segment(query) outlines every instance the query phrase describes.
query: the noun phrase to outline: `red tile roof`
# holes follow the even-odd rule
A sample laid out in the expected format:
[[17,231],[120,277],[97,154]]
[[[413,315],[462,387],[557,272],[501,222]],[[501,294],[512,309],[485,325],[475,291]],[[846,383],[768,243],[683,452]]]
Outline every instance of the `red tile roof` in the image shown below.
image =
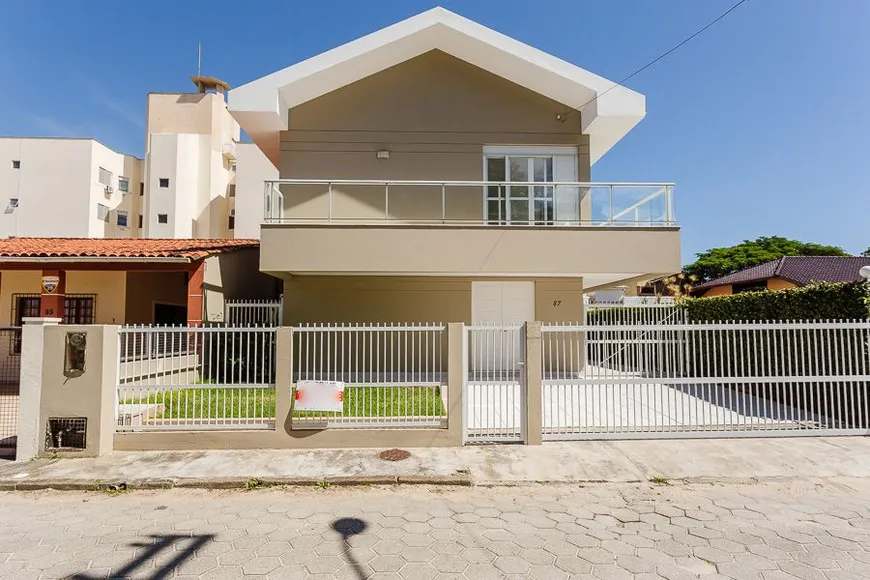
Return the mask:
[[195,261],[214,255],[242,249],[259,247],[259,241],[248,239],[100,239],[78,238],[21,238],[0,239],[0,263],[6,258],[62,258],[66,260],[73,258],[105,258],[110,262],[112,258],[138,258],[143,259],[154,258],[158,261],[163,258],[180,258]]

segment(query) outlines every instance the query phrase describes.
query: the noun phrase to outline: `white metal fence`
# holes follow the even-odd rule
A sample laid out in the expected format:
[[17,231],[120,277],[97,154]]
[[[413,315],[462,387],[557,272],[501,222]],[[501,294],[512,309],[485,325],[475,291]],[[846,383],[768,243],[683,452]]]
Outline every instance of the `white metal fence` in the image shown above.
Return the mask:
[[626,324],[635,325],[640,324],[644,325],[657,324],[684,324],[688,322],[687,310],[683,307],[672,303],[664,304],[643,304],[635,305],[613,304],[589,304],[584,311],[587,325],[607,325]]
[[342,381],[345,385],[342,413],[293,411],[293,426],[370,428],[447,427],[448,404],[447,395],[446,326],[438,323],[421,324],[319,325],[295,327],[293,331],[293,380]]
[[545,325],[542,330],[543,402],[543,426],[545,439],[580,439],[646,437],[719,437],[778,435],[867,434],[870,423],[867,392],[870,387],[870,321],[830,322],[623,325]]
[[521,324],[501,326],[470,326],[465,329],[464,363],[466,368],[463,395],[465,399],[464,439],[468,442],[511,442],[522,441],[524,437],[525,380],[525,327]]
[[275,329],[251,327],[241,328],[213,327],[122,327],[119,332],[119,357],[117,403],[117,430],[271,428],[275,423]]
[[226,325],[235,327],[244,326],[256,326],[277,327],[282,324],[283,316],[283,299],[275,300],[238,300],[233,299],[225,301],[225,316],[224,320]]

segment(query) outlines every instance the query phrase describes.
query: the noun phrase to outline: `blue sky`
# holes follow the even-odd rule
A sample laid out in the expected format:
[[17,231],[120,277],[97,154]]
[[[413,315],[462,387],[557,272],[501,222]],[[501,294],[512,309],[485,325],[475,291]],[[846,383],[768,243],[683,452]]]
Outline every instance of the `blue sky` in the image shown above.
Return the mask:
[[[676,181],[677,216],[683,227],[683,260],[689,262],[695,252],[762,235],[778,235],[841,246],[856,253],[870,246],[870,176],[864,173],[870,152],[870,34],[870,2],[863,0],[751,0],[679,51],[626,83],[647,96],[647,118],[592,168],[594,181]],[[238,85],[439,4],[497,30],[613,80],[619,80],[698,29],[733,4],[735,0],[448,0],[437,2],[421,0],[224,1],[220,0],[126,2],[95,0],[4,2],[0,57],[0,135],[91,136],[120,151],[142,155],[146,92],[191,91],[189,77],[196,69],[196,42],[203,44],[203,72]]]

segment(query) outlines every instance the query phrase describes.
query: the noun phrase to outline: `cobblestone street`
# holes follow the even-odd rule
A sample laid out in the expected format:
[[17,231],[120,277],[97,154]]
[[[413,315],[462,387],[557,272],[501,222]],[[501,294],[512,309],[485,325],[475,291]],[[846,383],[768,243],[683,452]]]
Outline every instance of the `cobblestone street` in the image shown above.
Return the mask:
[[633,579],[842,580],[870,578],[870,483],[866,480],[822,480],[744,485],[660,484],[470,488],[401,487],[278,489],[212,492],[185,490],[117,494],[44,492],[2,494],[0,517],[0,577],[21,580],[47,578],[235,579],[360,578],[449,579],[530,578]]

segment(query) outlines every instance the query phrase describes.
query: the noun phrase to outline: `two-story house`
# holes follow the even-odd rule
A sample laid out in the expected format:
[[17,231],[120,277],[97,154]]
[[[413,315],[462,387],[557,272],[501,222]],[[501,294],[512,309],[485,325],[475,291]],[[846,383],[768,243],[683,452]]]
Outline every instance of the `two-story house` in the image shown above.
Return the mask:
[[653,278],[680,269],[680,233],[673,217],[673,184],[594,183],[591,167],[645,117],[645,96],[446,10],[438,7],[237,88],[229,92],[229,111],[278,170],[280,179],[265,183],[260,269],[284,280],[285,323],[340,322],[462,321],[479,323],[580,320],[585,291]]

